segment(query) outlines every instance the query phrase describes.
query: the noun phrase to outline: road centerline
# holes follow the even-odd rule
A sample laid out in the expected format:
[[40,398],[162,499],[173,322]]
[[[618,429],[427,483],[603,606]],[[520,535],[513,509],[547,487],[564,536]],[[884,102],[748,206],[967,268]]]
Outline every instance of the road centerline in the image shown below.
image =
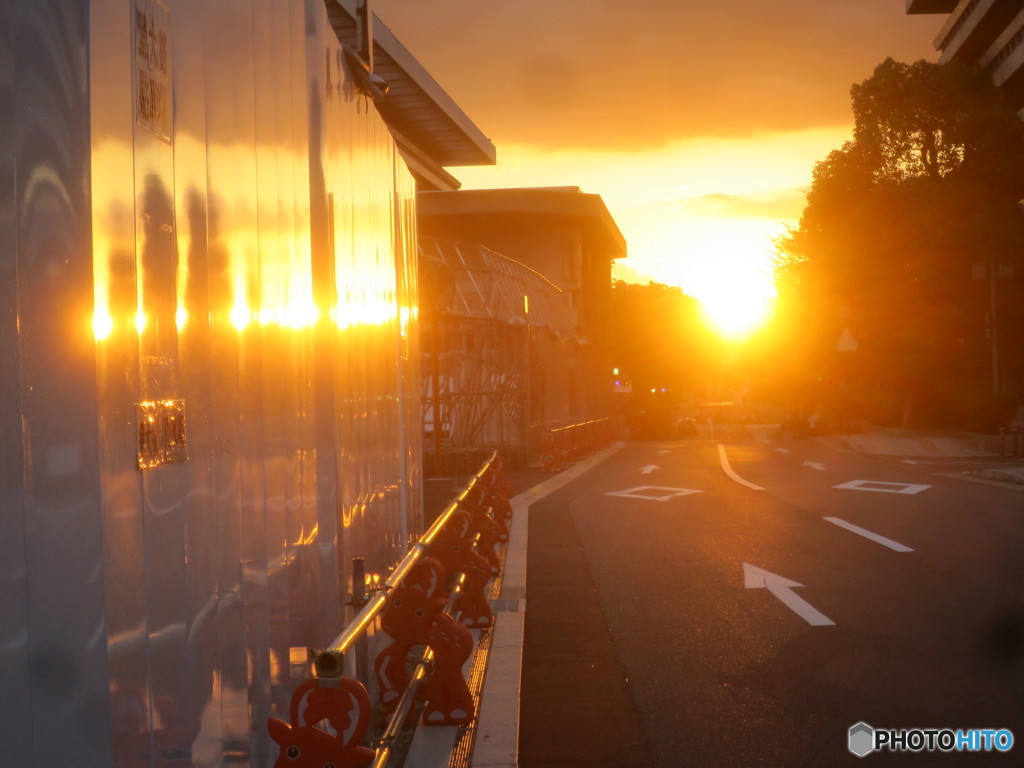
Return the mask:
[[720,459],[721,467],[724,473],[731,479],[740,484],[755,490],[764,490],[764,488],[748,481],[742,478],[732,469],[728,459],[724,445],[719,444],[718,448]]

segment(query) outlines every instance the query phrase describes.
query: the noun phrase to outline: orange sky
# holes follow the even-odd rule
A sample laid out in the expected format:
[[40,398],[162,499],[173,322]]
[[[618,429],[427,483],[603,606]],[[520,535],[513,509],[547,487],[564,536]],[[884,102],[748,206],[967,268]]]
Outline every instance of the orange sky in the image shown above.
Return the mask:
[[849,86],[870,76],[875,65],[889,55],[904,61],[936,57],[931,44],[943,16],[905,16],[903,0],[519,0],[511,4],[472,0],[372,0],[373,9],[498,147],[498,167],[451,169],[467,188],[572,185],[602,195],[627,239],[630,255],[615,271],[617,277],[638,282],[653,279],[680,286],[723,317],[762,302],[771,292],[769,273],[773,237],[799,217],[812,165],[850,136]]

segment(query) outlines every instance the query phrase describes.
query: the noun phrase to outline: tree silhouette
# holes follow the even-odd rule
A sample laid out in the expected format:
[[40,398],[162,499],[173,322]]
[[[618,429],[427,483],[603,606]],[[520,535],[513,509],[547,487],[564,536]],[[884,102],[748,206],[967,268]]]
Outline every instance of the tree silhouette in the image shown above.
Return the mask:
[[[954,64],[900,63],[887,58],[865,82],[852,86],[854,138],[816,164],[802,221],[778,242],[779,324],[809,380],[823,380],[825,392],[843,390],[842,399],[859,399],[866,418],[907,425],[991,426],[1003,404],[990,398],[990,285],[984,281],[971,281],[972,273],[993,263],[1020,263],[1024,255],[1024,217],[1017,203],[1024,195],[1024,126],[985,73]],[[1007,371],[1012,390],[1021,386],[1020,288],[1016,280],[999,286],[1000,341],[1017,361]],[[858,341],[857,351],[839,352],[836,342],[847,329]]]
[[613,365],[632,381],[634,392],[665,388],[682,395],[692,394],[701,384],[706,376],[709,345],[698,302],[677,287],[651,282],[645,285],[614,281],[612,288],[612,321],[611,357]]

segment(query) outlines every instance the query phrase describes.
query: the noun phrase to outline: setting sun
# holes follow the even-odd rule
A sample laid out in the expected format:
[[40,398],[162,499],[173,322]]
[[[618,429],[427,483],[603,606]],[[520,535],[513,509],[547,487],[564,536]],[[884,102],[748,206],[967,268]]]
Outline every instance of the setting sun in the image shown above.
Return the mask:
[[700,300],[707,323],[724,338],[735,339],[746,336],[757,329],[768,317],[771,311],[774,297],[768,288],[755,282],[739,282],[721,286],[721,291],[707,295]]
[[613,277],[628,282],[646,284],[649,280],[678,287],[703,304],[709,326],[726,338],[737,339],[756,329],[770,314],[775,292],[771,274],[775,240],[798,221],[804,205],[804,187],[814,162],[849,137],[849,127],[838,126],[724,138],[693,138],[643,150],[564,150],[555,152],[525,145],[504,146],[501,165],[495,168],[466,168],[459,174],[467,188],[559,185],[569,178],[587,190],[600,190],[628,242],[628,257],[614,262]]

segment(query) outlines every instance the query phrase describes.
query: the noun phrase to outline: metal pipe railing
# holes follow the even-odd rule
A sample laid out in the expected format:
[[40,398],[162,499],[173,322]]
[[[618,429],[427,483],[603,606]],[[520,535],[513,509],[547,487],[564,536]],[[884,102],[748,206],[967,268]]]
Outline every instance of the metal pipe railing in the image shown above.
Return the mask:
[[317,677],[339,677],[342,669],[342,657],[370,626],[387,605],[388,593],[400,584],[430,547],[443,527],[461,506],[472,491],[473,486],[481,480],[498,457],[498,451],[493,451],[490,456],[451,504],[445,508],[425,533],[394,568],[384,584],[355,615],[342,632],[327,649],[318,652],[313,660]]
[[474,487],[490,469],[497,456],[497,451],[492,451],[491,455],[462,491],[445,509],[399,563],[385,582],[367,601],[358,613],[328,648],[315,654],[314,663],[317,677],[340,677],[343,667],[343,654],[347,652],[386,607],[390,591],[397,587],[425,553],[456,510],[461,506]]
[[[272,738],[284,749],[283,732],[293,728],[302,743],[329,735],[316,727],[325,718],[335,724],[348,717],[353,728],[344,741],[339,734],[331,747],[341,759],[371,760],[374,768],[383,768],[392,757],[395,740],[408,720],[422,684],[436,674],[436,691],[429,694],[424,717],[435,723],[461,724],[474,716],[475,703],[458,666],[472,648],[467,626],[487,627],[493,620],[483,592],[485,573],[495,574],[493,544],[495,525],[488,528],[486,544],[482,530],[475,530],[470,541],[462,541],[463,529],[459,528],[460,543],[435,554],[439,561],[428,569],[435,576],[450,568],[448,598],[443,610],[444,622],[431,612],[431,628],[425,636],[415,623],[410,632],[397,628],[406,619],[399,617],[389,632],[395,640],[382,654],[393,669],[404,668],[412,645],[427,642],[410,680],[398,697],[394,712],[380,737],[369,748],[362,745],[369,723],[371,701],[364,685],[357,678],[369,678],[365,632],[389,605],[391,597],[422,586],[402,584],[436,543],[441,533],[461,508],[465,510],[456,521],[471,526],[475,515],[491,516],[497,514],[492,507],[479,506],[497,487],[510,494],[510,485],[502,479],[496,450],[403,557],[380,587],[376,575],[368,595],[364,562],[359,558],[352,560],[352,592],[345,604],[357,607],[357,613],[326,650],[312,653],[315,677],[303,682],[292,692],[290,724],[272,717],[267,724]],[[344,654],[356,647],[356,678],[344,675]],[[463,625],[454,618],[455,609],[464,614],[469,604],[478,612]],[[441,692],[454,690],[459,702],[445,709]],[[316,692],[315,714],[309,713],[314,699],[306,701],[306,721],[300,718],[300,706]],[[295,763],[302,768],[319,768],[321,763],[315,754],[315,760]],[[485,546],[492,559],[477,552]],[[300,747],[289,742],[289,755]]]
[[[417,660],[409,683],[400,697],[384,731],[378,740],[375,757],[369,768],[384,768],[391,756],[391,747],[394,740],[398,737],[409,714],[416,701],[416,695],[420,686],[430,675],[434,656],[430,647],[426,647]],[[455,604],[466,580],[465,573],[456,573],[454,579],[454,583],[443,613],[453,617]]]
[[380,745],[376,750],[371,768],[384,768],[390,759],[392,751],[392,744],[399,735],[406,720],[416,701],[416,695],[421,684],[429,675],[433,654],[428,646],[418,661],[411,677],[409,684],[403,692],[397,704],[394,712],[379,740]]
[[546,471],[557,471],[564,468],[601,447],[610,443],[612,438],[611,428],[613,424],[611,417],[606,417],[547,430],[541,437],[541,468]]
[[[431,675],[434,655],[432,650],[428,645],[421,653],[417,660],[409,683],[403,691],[383,732],[377,741],[374,758],[369,768],[385,768],[392,755],[392,745],[400,733],[415,703],[419,687]],[[463,589],[467,577],[463,572],[454,573],[452,587],[443,613],[453,617],[456,602]],[[493,454],[481,470],[446,510],[448,518],[454,512],[490,466],[497,454]],[[473,539],[473,547],[478,543],[480,537],[478,533]]]

